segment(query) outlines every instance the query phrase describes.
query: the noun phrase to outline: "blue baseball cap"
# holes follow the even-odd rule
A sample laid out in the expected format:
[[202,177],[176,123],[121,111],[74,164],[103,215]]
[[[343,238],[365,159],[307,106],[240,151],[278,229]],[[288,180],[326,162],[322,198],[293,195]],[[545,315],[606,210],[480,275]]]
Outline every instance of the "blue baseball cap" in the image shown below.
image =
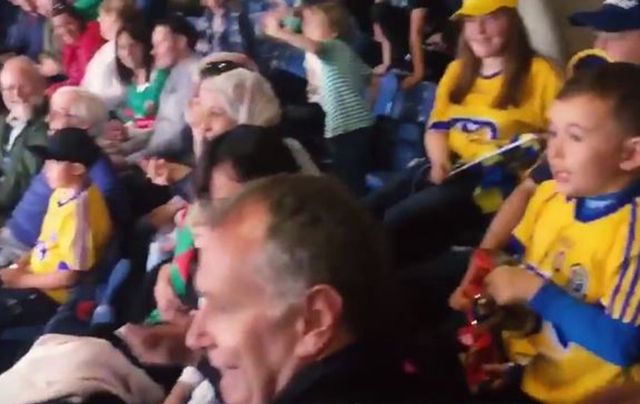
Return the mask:
[[571,24],[577,26],[587,26],[602,32],[620,32],[640,29],[640,0],[606,0],[600,9],[595,11],[575,13],[569,17]]

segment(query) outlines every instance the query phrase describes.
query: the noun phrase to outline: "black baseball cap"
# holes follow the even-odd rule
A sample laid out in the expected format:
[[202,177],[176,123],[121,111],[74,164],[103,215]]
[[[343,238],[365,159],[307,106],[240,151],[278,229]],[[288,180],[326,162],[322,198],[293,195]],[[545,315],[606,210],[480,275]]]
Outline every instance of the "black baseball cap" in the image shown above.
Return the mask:
[[81,164],[89,168],[99,159],[101,152],[99,147],[91,137],[86,130],[78,128],[65,128],[57,131],[52,135],[47,137],[47,145],[33,145],[28,147],[30,151],[39,156],[45,160],[54,160]]

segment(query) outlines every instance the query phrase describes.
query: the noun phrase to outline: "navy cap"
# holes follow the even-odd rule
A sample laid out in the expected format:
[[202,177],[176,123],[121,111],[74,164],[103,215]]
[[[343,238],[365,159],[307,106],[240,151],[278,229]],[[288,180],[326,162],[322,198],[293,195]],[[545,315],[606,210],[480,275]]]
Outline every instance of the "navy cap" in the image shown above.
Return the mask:
[[46,145],[36,145],[28,146],[29,150],[43,159],[77,163],[81,164],[89,168],[98,160],[101,154],[100,148],[90,136],[86,130],[77,128],[65,128],[55,132],[52,136],[48,136]]
[[640,29],[640,0],[606,0],[603,5],[599,10],[587,12],[579,12],[574,14],[569,17],[571,24],[577,26],[587,26],[602,32],[620,32]]

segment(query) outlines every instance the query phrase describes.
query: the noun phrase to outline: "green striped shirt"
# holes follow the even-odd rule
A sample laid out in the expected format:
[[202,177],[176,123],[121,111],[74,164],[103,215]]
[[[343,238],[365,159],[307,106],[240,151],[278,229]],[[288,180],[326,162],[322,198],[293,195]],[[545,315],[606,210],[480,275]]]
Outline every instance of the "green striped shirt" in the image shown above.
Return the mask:
[[321,78],[320,82],[322,98],[322,106],[325,112],[325,137],[330,138],[345,133],[372,126],[374,122],[374,118],[366,100],[365,95],[371,74],[371,70],[352,50],[346,43],[336,39],[323,42],[317,56],[321,64]]

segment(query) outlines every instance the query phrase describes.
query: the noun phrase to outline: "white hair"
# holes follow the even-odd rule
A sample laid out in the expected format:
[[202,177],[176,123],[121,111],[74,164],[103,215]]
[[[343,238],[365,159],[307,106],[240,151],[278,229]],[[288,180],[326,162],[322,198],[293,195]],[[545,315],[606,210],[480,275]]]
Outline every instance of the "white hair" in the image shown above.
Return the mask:
[[103,100],[97,95],[87,90],[78,87],[66,86],[58,89],[53,95],[51,100],[52,104],[56,98],[68,93],[74,100],[70,106],[69,113],[87,125],[89,134],[94,138],[102,135],[104,127],[108,120],[108,110]]
[[258,73],[242,68],[238,68],[215,77],[204,79],[200,89],[213,92],[222,100],[222,106],[227,115],[240,125],[244,124],[264,127],[273,126],[280,122],[281,114],[280,103],[269,82]]

